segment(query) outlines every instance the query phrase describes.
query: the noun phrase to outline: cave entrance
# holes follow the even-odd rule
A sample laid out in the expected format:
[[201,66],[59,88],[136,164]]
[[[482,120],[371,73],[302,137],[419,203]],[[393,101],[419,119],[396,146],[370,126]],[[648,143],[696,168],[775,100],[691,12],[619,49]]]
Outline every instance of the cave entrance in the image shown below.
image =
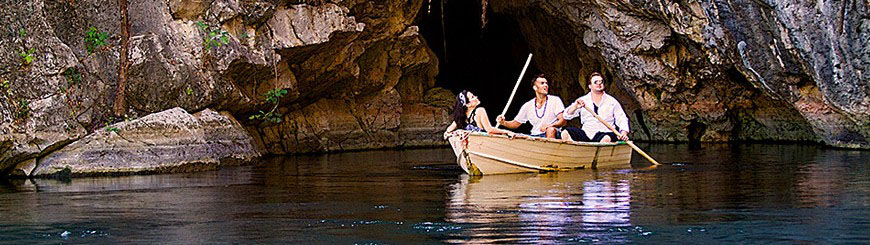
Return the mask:
[[[436,85],[450,90],[455,94],[463,90],[468,90],[479,96],[483,106],[489,111],[491,122],[502,111],[512,91],[529,53],[528,43],[521,34],[517,22],[510,17],[487,11],[487,23],[483,27],[481,18],[482,10],[480,1],[451,1],[433,0],[423,4],[419,20],[420,32],[439,59],[439,73],[436,79]],[[514,117],[524,102],[532,98],[534,94],[527,80],[540,72],[533,57],[506,116],[509,120]],[[530,126],[524,125],[518,132],[528,132]]]

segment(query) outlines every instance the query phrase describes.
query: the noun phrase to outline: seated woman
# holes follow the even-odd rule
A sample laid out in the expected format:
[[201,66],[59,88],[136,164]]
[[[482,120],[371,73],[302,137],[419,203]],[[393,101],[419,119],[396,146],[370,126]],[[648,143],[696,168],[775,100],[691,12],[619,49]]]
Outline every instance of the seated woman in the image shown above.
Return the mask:
[[497,128],[491,125],[487,115],[486,110],[482,107],[477,107],[480,103],[479,98],[470,92],[464,90],[458,94],[453,114],[453,121],[443,134],[446,139],[449,133],[457,129],[463,129],[476,132],[486,132],[494,134],[506,134],[510,136],[514,136],[514,133],[510,131]]

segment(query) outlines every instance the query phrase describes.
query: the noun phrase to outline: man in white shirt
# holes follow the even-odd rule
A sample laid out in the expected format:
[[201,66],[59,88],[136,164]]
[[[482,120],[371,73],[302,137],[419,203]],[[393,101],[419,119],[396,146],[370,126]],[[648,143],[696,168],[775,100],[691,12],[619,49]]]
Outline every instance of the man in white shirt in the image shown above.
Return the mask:
[[[593,142],[612,142],[618,139],[623,141],[628,140],[629,125],[627,117],[621,106],[617,100],[604,92],[604,81],[602,76],[598,72],[593,72],[590,76],[589,85],[589,93],[577,99],[562,113],[565,120],[570,120],[579,116],[581,120],[582,125],[581,129],[569,127],[561,132],[562,139],[569,140]],[[610,130],[609,128],[599,121],[590,112],[580,107],[586,107],[595,112],[605,121],[614,126],[621,132],[618,135]]]
[[562,100],[558,96],[548,95],[548,82],[542,73],[531,79],[532,88],[535,92],[536,97],[525,103],[521,108],[514,120],[506,121],[504,115],[499,115],[496,119],[499,124],[511,129],[515,129],[527,122],[533,125],[529,135],[536,137],[558,138],[561,135],[558,128],[568,123],[562,118],[561,114],[565,108]]

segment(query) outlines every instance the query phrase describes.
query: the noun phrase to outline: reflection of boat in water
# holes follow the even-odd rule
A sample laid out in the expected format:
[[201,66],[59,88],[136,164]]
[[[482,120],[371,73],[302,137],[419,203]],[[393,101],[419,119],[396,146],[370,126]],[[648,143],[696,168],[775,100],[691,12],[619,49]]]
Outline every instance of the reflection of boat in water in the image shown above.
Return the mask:
[[632,150],[625,142],[614,143],[568,142],[552,139],[528,137],[511,138],[501,135],[491,135],[484,133],[474,133],[462,130],[458,130],[448,139],[457,157],[458,164],[468,173],[474,175],[483,175],[530,172],[570,170],[585,168],[629,168]]
[[452,186],[446,212],[448,222],[461,224],[469,228],[461,236],[471,238],[470,243],[509,242],[563,242],[569,239],[590,240],[617,242],[624,241],[626,233],[610,232],[631,227],[630,216],[630,186],[628,180],[603,176],[592,170],[581,171],[559,172],[540,174],[525,174],[474,176],[461,175],[459,183]]

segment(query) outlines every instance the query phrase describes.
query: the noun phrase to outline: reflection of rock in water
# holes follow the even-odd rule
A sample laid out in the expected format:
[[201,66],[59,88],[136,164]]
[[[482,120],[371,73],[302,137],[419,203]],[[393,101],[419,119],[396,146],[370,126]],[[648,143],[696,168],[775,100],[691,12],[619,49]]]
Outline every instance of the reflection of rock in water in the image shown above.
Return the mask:
[[623,232],[609,232],[630,226],[630,190],[628,181],[598,177],[598,172],[588,171],[575,171],[547,174],[517,174],[474,177],[462,175],[459,182],[451,187],[451,195],[446,210],[447,221],[459,224],[467,229],[455,236],[470,238],[467,242],[475,243],[490,242],[512,242],[601,241],[615,242],[626,241]]

